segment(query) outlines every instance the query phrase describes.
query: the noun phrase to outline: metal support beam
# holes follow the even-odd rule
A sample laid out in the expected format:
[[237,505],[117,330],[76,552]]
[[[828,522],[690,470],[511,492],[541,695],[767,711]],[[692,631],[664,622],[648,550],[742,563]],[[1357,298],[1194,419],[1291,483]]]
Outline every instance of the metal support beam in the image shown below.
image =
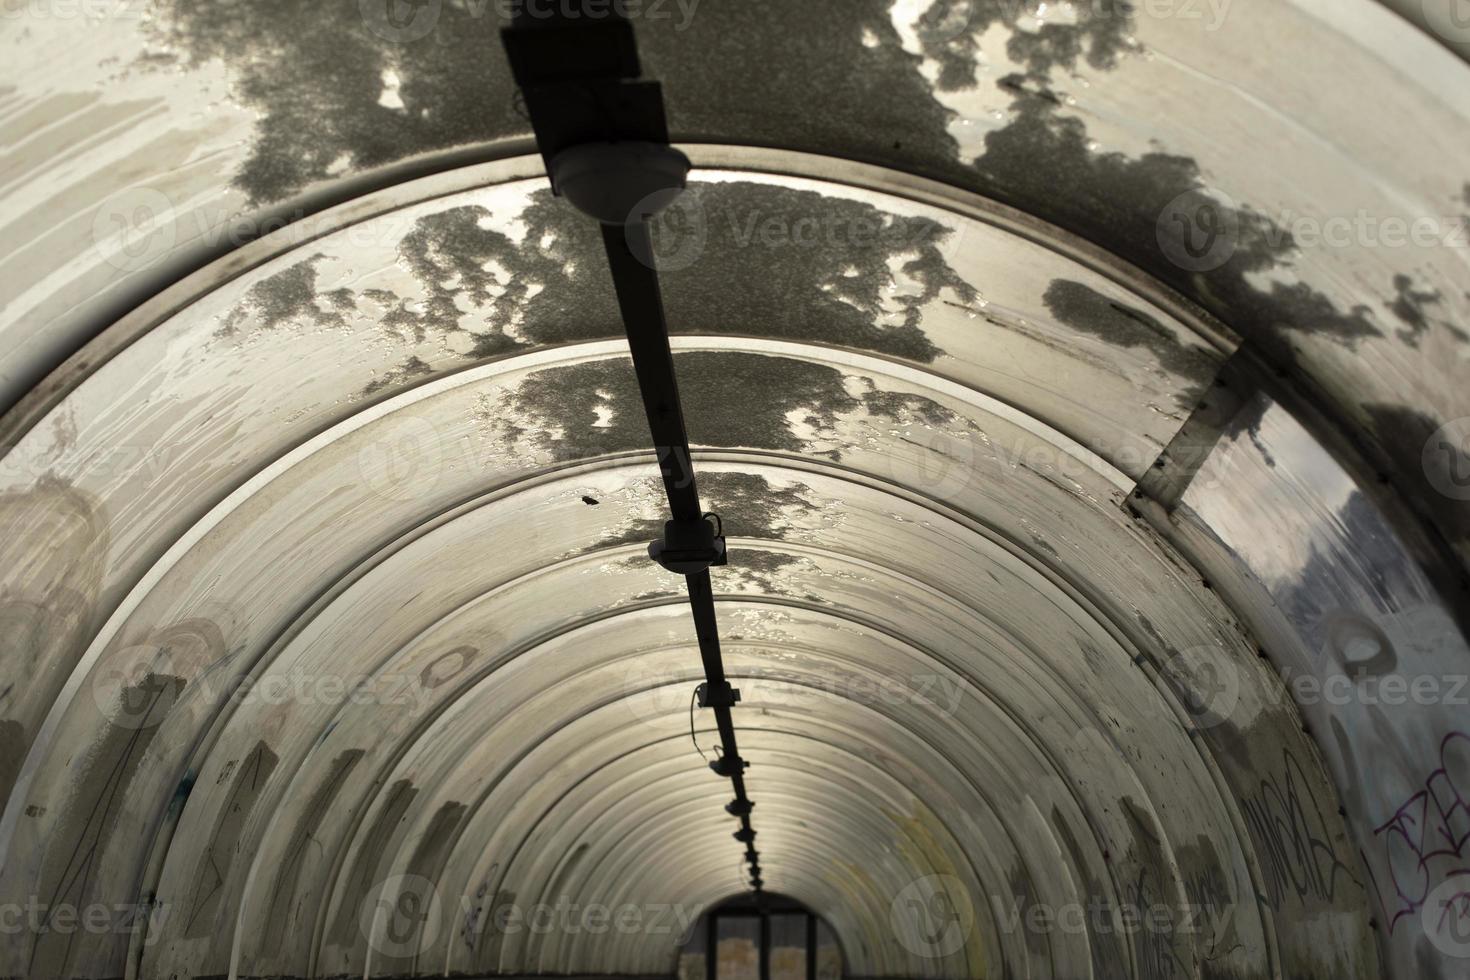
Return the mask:
[[728,684],[722,661],[709,566],[725,563],[723,531],[715,531],[700,505],[648,225],[650,214],[680,191],[688,161],[669,146],[661,92],[656,82],[638,80],[638,60],[631,27],[617,16],[588,19],[563,10],[558,17],[524,18],[503,33],[503,40],[555,190],[600,222],[605,250],[670,511],[664,538],[650,547],[650,557],[672,571],[684,573],[705,679],[699,702],[714,712],[722,752],[710,769],[731,781],[734,798],[725,809],[740,822],[734,838],[744,845],[752,889],[759,897],[763,884],[743,772],[749,763],[740,755],[731,712],[740,695]]

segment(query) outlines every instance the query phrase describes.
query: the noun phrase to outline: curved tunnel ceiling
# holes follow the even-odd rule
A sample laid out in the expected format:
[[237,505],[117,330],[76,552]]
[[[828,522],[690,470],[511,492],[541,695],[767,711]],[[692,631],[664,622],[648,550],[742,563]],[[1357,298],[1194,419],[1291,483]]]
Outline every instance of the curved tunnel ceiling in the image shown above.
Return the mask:
[[[667,4],[634,21],[646,73],[664,82],[672,129],[698,169],[658,236],[664,295],[703,490],[730,534],[731,560],[714,581],[768,884],[826,917],[857,976],[1454,977],[1463,967],[1448,911],[1470,814],[1470,718],[1452,683],[1465,672],[1467,509],[1454,478],[1470,404],[1466,357],[1467,67],[1427,35],[1374,3],[1234,2],[1192,18],[1085,4]],[[0,360],[10,411],[3,417],[0,720],[0,904],[143,907],[146,929],[63,930],[52,917],[0,951],[0,976],[140,977],[671,973],[677,936],[643,930],[552,936],[495,927],[493,911],[574,901],[695,914],[742,887],[722,785],[691,744],[688,699],[700,666],[678,582],[642,557],[665,514],[597,229],[551,195],[516,109],[490,6],[432,2],[395,21],[372,4],[157,4],[83,22],[34,4],[6,23],[8,179]],[[404,880],[429,882],[443,909],[412,935],[389,934],[363,909]],[[1164,908],[1169,928],[1025,928],[1027,910]],[[1437,696],[1407,703],[1365,694],[1390,677],[1438,681]],[[1388,221],[1433,217],[1442,236],[1423,246],[1392,247]],[[939,897],[961,928],[940,933],[906,913]],[[1307,238],[1363,214],[1347,247]],[[1205,212],[1225,222],[1214,249],[1189,236]]]

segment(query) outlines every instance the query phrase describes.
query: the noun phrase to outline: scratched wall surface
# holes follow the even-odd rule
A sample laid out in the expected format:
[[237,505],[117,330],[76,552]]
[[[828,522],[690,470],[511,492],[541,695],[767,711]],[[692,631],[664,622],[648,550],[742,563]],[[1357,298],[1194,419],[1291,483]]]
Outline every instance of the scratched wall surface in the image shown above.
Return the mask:
[[[1470,823],[1470,714],[1453,678],[1465,672],[1463,416],[1467,416],[1467,67],[1420,29],[1366,0],[1129,5],[1001,2],[668,3],[634,21],[647,71],[665,82],[672,127],[699,165],[691,189],[657,228],[659,265],[703,493],[730,533],[731,563],[714,577],[768,883],[830,921],[853,975],[908,977],[1460,977],[1466,962],[1462,851]],[[596,229],[548,191],[497,52],[495,4],[161,2],[7,10],[0,41],[7,184],[0,284],[0,533],[0,908],[31,917],[0,950],[0,976],[143,978],[672,973],[689,922],[741,886],[722,784],[703,765],[715,735],[688,707],[699,664],[679,584],[642,557],[663,518],[644,422]],[[567,902],[638,910],[638,928],[549,932],[508,926],[503,915]],[[1382,701],[1385,678],[1438,681],[1431,703]],[[1389,221],[1420,217],[1439,235],[1398,248]],[[126,921],[78,929],[65,910],[130,909]],[[1351,241],[1321,231],[1346,216]]]

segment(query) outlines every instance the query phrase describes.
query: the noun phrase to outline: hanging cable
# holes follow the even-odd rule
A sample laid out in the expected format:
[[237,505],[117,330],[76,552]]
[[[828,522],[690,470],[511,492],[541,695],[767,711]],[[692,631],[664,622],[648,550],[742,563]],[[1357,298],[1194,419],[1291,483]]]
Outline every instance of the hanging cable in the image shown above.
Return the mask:
[[[660,84],[642,80],[630,23],[594,0],[598,10],[594,14],[579,2],[564,3],[553,10],[522,11],[501,35],[555,193],[598,221],[670,511],[662,537],[648,546],[650,558],[667,570],[684,576],[705,678],[694,694],[696,704],[713,712],[720,743],[709,769],[731,781],[734,799],[724,809],[740,823],[733,837],[744,845],[750,885],[760,900],[763,884],[744,773],[750,764],[740,755],[731,713],[741,694],[729,684],[723,666],[709,569],[727,563],[722,521],[700,505],[647,221],[683,191],[690,162],[669,144]],[[691,739],[695,736],[691,706]]]
[[691,740],[702,759],[709,761],[704,751],[697,741],[695,725],[695,707],[698,696],[698,691],[697,689],[691,693],[690,706],[689,711]]

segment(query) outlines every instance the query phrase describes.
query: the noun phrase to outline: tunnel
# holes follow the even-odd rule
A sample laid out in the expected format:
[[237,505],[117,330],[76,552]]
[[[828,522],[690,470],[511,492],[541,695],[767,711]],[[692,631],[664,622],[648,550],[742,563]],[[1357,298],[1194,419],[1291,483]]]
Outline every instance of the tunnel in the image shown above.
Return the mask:
[[[1470,974],[1470,3],[1448,0],[3,0],[0,30],[0,977],[52,980],[464,977],[1454,980]],[[625,118],[686,175],[627,229],[569,200],[547,139],[560,126],[618,127]],[[613,72],[627,104],[544,100],[515,55],[517,38],[574,87]],[[699,488],[682,518],[670,466]],[[677,417],[687,453],[657,437]]]

